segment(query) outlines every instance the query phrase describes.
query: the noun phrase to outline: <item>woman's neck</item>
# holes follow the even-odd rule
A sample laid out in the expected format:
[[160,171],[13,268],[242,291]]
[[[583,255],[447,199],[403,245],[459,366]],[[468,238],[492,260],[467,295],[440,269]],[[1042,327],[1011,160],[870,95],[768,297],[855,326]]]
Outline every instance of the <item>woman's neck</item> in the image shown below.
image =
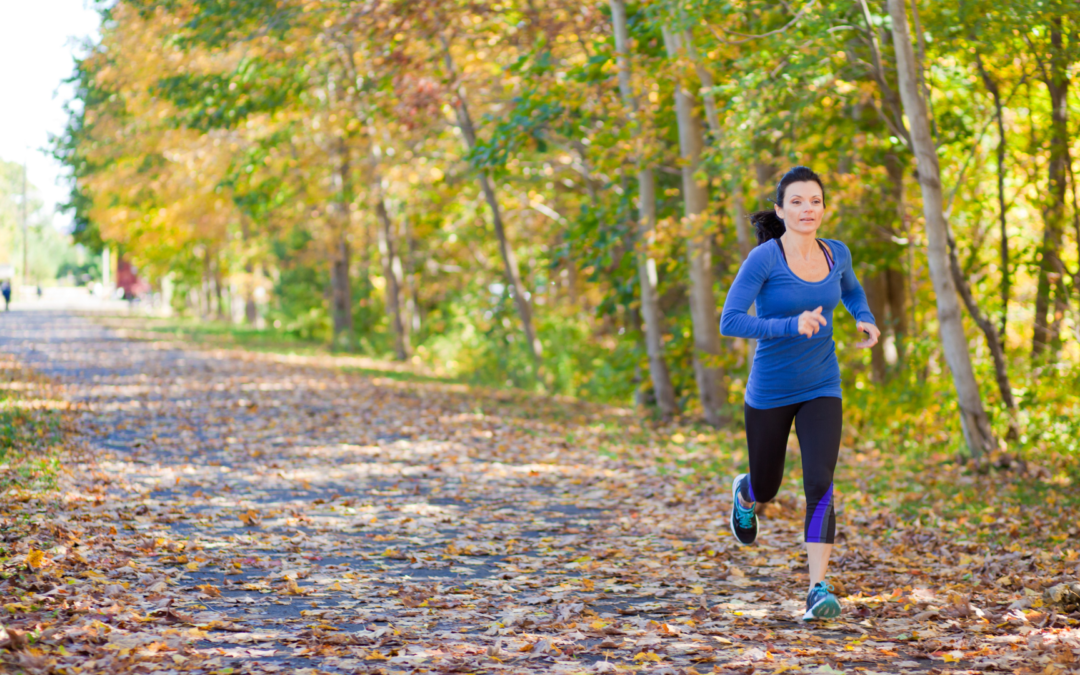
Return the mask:
[[789,251],[805,260],[809,259],[817,247],[815,233],[805,234],[796,232],[788,229],[781,237],[785,251]]

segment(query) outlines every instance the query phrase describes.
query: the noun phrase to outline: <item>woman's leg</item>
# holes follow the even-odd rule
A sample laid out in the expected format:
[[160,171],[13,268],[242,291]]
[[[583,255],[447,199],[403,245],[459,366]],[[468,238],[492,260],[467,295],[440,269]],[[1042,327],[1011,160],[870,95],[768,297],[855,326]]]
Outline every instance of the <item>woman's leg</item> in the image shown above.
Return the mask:
[[745,490],[739,495],[744,502],[769,502],[774,498],[782,482],[788,437],[793,420],[801,404],[796,404],[768,409],[757,409],[744,404],[744,410],[750,473],[750,481],[744,482]]
[[835,520],[833,490],[833,476],[838,457],[842,428],[842,400],[834,397],[823,397],[804,402],[795,417],[795,426],[801,447],[804,487],[807,503],[805,522],[805,537],[808,555],[810,588],[825,578],[835,534]]

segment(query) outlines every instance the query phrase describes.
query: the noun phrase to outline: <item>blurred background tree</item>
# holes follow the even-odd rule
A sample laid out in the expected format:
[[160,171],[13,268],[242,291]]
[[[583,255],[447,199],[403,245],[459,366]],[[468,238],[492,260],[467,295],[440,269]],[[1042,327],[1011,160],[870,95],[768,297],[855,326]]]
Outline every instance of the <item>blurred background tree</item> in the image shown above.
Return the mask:
[[115,244],[157,284],[173,284],[175,309],[207,319],[243,322],[342,349],[418,363],[453,378],[639,405],[661,419],[684,413],[721,427],[736,423],[754,344],[718,337],[715,318],[738,265],[754,242],[745,214],[766,206],[776,180],[790,165],[807,164],[825,176],[829,209],[822,235],[847,242],[884,335],[869,354],[853,350],[854,323],[839,313],[836,336],[853,430],[897,444],[948,441],[979,455],[1004,443],[1077,445],[1074,421],[1080,411],[1080,217],[1073,167],[1077,89],[1069,86],[1078,56],[1080,7],[1065,1],[958,2],[859,0],[782,3],[747,0],[569,2],[561,0],[323,2],[319,0],[120,0],[104,11],[101,42],[77,66],[78,99],[55,152],[72,168],[76,238],[91,247]]

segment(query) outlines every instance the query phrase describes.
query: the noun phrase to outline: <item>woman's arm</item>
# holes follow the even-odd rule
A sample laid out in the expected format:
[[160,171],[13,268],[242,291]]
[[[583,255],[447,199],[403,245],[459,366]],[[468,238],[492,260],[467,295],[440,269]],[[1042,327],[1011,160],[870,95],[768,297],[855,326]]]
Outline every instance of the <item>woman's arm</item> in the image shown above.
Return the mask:
[[798,317],[765,319],[749,315],[748,311],[758,295],[768,277],[775,259],[771,244],[767,243],[753,249],[741,266],[725,300],[719,328],[723,336],[762,339],[798,335]]

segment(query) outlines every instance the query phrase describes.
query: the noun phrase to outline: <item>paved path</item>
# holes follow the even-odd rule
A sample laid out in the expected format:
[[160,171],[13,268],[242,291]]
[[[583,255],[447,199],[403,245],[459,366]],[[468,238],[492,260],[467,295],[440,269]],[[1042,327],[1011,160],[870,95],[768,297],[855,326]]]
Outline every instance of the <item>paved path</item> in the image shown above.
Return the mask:
[[[820,628],[797,623],[805,580],[798,513],[766,521],[759,546],[737,549],[726,527],[728,493],[722,480],[688,485],[652,462],[624,462],[597,451],[597,426],[572,406],[475,394],[458,386],[371,378],[327,367],[284,365],[268,355],[202,350],[168,342],[125,340],[86,319],[63,313],[14,313],[0,317],[0,348],[62,382],[67,400],[84,409],[81,429],[97,463],[75,468],[97,478],[71,507],[70,518],[113,524],[124,565],[113,565],[106,588],[138,621],[114,613],[108,640],[129,653],[157,639],[178,655],[174,662],[218,672],[355,671],[608,671],[634,664],[656,669],[777,668],[782,663],[825,669],[841,663],[881,668],[882,653],[916,671],[932,665],[925,655],[899,655],[888,620],[865,621],[866,613]],[[186,631],[182,640],[142,635],[152,620]],[[858,649],[841,648],[856,637]]]

